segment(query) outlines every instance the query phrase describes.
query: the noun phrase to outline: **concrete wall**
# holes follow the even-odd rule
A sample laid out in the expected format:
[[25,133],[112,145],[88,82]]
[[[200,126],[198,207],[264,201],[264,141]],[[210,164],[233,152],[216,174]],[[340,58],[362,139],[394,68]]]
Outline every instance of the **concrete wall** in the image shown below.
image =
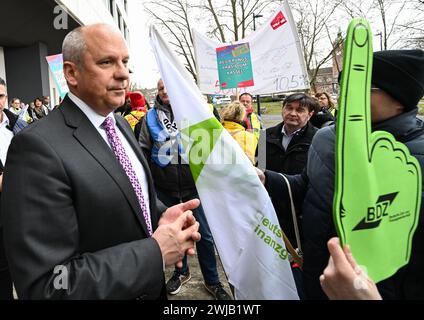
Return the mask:
[[[68,13],[74,18],[79,21],[84,25],[95,23],[100,23],[100,22],[118,26],[118,9],[122,20],[129,30],[129,21],[127,12],[126,12],[123,0],[55,0],[58,4],[65,8]],[[111,12],[110,5],[111,1],[113,5],[112,12],[113,10],[113,17]],[[123,35],[125,36],[125,30],[121,29]],[[129,37],[127,37],[127,41],[129,42]]]
[[[0,76],[6,80],[8,84],[9,96],[17,96],[27,103],[31,101],[36,97],[49,94],[53,103],[58,101],[58,93],[49,71],[45,56],[60,53],[61,43],[65,35],[79,24],[88,24],[100,22],[117,25],[117,9],[122,16],[121,20],[130,28],[128,17],[123,0],[55,0],[33,1],[19,0],[15,2],[8,2],[12,12],[17,12],[16,6],[25,6],[24,12],[38,13],[36,27],[23,24],[18,33],[11,27],[15,36],[8,36],[9,32],[7,28],[4,33],[0,35]],[[54,23],[58,13],[55,7],[58,3],[68,14],[68,27],[63,30],[55,29]],[[113,5],[114,18],[109,10],[111,1]],[[9,20],[6,25],[13,26]],[[34,44],[35,40],[39,42]]]
[[106,6],[107,2],[100,0],[56,0],[57,3],[66,7],[70,14],[78,18],[84,25],[93,23],[102,22],[112,24],[114,24],[114,20],[108,10],[108,7]]
[[6,67],[6,75],[8,87],[8,94],[10,98],[18,97],[26,103],[32,102],[34,98],[50,94],[50,88],[47,62],[45,58],[47,55],[47,46],[42,43],[37,43],[32,46],[20,48],[4,48],[4,52]]
[[4,51],[3,47],[0,46],[0,77],[5,80],[6,78],[5,64],[4,57]]

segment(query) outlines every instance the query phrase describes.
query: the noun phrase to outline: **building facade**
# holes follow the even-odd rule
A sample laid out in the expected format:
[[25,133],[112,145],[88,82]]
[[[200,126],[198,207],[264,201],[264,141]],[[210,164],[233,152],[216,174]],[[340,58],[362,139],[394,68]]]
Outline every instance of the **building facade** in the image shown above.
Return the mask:
[[324,91],[331,95],[336,96],[339,94],[339,90],[338,77],[343,65],[344,43],[343,38],[341,32],[339,32],[336,39],[333,43],[332,66],[330,67],[323,67],[319,69],[316,79],[316,91],[319,92]]
[[0,19],[0,76],[7,81],[9,98],[18,97],[26,103],[30,103],[37,97],[44,95],[49,95],[53,104],[58,103],[59,95],[45,57],[61,53],[62,42],[67,33],[81,25],[101,22],[116,25],[121,31],[130,46],[130,31],[128,13],[128,0],[10,0],[1,0],[0,9],[2,13],[2,19]]

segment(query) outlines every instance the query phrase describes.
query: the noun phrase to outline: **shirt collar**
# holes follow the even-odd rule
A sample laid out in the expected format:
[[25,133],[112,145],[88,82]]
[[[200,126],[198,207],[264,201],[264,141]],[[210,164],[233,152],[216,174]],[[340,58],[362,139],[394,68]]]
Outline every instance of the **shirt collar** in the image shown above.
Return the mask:
[[285,130],[285,126],[283,123],[282,129],[281,131],[283,135],[288,136],[293,136],[297,133],[303,129],[303,127],[298,129],[298,130],[295,131],[291,134],[287,134]]
[[10,124],[9,119],[4,111],[2,111],[3,115],[3,120],[0,124],[0,127],[7,126]]
[[111,117],[114,124],[115,126],[116,124],[115,117],[113,116],[113,112],[110,113],[106,116],[100,115],[97,113],[89,106],[83,101],[75,95],[70,92],[68,92],[68,96],[81,110],[87,117],[93,125],[97,128],[102,128],[103,123],[107,117]]

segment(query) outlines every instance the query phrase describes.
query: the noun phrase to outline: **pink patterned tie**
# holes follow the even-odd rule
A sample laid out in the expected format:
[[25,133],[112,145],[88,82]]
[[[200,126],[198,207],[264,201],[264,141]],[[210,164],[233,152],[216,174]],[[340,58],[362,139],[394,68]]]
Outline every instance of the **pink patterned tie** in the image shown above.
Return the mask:
[[108,140],[116,157],[117,158],[129,179],[133,187],[142,210],[142,211],[150,236],[152,235],[152,227],[150,217],[147,210],[141,186],[139,182],[135,172],[129,159],[115,130],[113,121],[111,117],[107,117],[101,126],[105,129]]

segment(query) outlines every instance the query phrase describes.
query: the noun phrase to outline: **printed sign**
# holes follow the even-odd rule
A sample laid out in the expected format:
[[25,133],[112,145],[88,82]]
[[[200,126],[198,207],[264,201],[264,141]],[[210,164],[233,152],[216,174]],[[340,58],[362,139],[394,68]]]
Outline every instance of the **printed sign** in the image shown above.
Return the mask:
[[[310,88],[309,78],[295,24],[288,4],[285,0],[282,6],[257,30],[245,38],[233,43],[218,43],[193,30],[193,35],[198,83],[201,92],[205,94],[224,95],[233,95],[237,93],[249,92],[254,95],[268,94],[297,91]],[[219,70],[220,64],[218,60],[217,49],[239,46],[243,50],[248,43],[250,54],[250,59],[246,61],[245,67]],[[230,70],[235,73],[244,70],[249,71],[248,63],[254,76],[234,80],[238,85],[231,85],[228,73],[226,78],[222,79],[222,72]],[[231,68],[231,63],[221,63],[221,67]],[[251,84],[250,80],[254,80],[254,85]]]
[[66,80],[63,73],[63,58],[62,54],[56,54],[58,55],[47,56],[46,59],[48,63],[50,69],[53,75],[54,80],[57,88],[62,99],[64,98],[67,92],[69,92],[69,89],[67,85]]
[[241,88],[253,86],[254,84],[251,60],[249,44],[247,42],[242,44],[233,45],[217,48],[216,48],[218,69],[220,85],[221,89],[237,88]]

